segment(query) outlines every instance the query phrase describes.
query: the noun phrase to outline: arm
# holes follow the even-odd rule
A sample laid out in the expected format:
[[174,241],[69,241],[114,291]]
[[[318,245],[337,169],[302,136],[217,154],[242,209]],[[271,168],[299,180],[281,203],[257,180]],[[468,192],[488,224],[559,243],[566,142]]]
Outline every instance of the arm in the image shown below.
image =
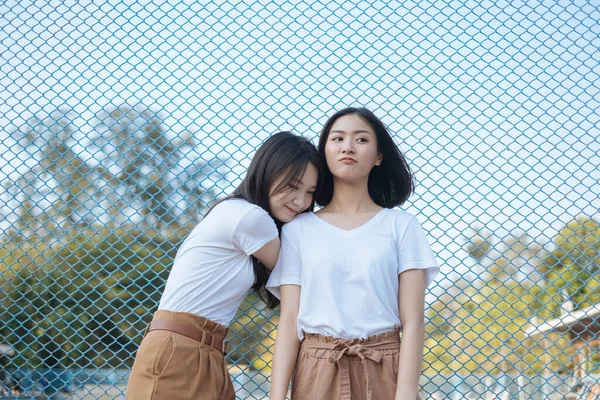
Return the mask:
[[266,211],[257,206],[254,206],[248,210],[246,206],[242,211],[246,211],[237,223],[235,229],[231,232],[233,245],[249,256],[251,255],[255,257],[269,270],[273,269],[278,259],[280,248],[280,244],[279,233],[273,219],[268,215]]
[[281,285],[281,310],[275,345],[272,370],[270,400],[285,400],[292,374],[294,370],[298,354],[300,344],[297,331],[297,319],[299,308],[301,286],[295,285]]
[[426,271],[421,269],[413,269],[400,273],[399,278],[399,310],[402,328],[402,340],[400,348],[400,352],[396,395],[394,400],[414,400],[418,398],[418,386],[422,365],[424,341],[424,315],[426,280]]
[[275,238],[266,244],[257,251],[252,254],[255,257],[266,267],[270,270],[272,270],[276,264],[279,255],[280,247],[280,238]]

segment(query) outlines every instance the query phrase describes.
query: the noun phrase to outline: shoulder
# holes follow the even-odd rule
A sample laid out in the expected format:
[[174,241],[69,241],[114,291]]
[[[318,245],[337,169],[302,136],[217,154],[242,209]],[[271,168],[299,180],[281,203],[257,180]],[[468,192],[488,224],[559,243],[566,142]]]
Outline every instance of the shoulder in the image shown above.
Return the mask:
[[202,223],[210,225],[219,229],[232,229],[236,230],[239,228],[246,229],[253,229],[257,226],[267,227],[264,229],[277,229],[271,216],[261,207],[242,199],[226,199],[216,205],[204,219]]
[[306,212],[299,214],[289,223],[286,225],[297,225],[309,223],[311,221],[312,221],[315,216],[313,212]]
[[233,198],[235,199],[227,199],[222,201],[214,207],[211,213],[225,214],[231,217],[243,218],[246,214],[250,213],[254,215],[267,217],[270,218],[269,214],[262,208],[243,199]]
[[386,225],[385,229],[388,229],[396,240],[400,240],[408,235],[412,232],[420,230],[421,226],[416,216],[406,211],[399,209],[386,209],[383,211],[387,214],[382,219]]
[[311,224],[315,217],[312,212],[306,212],[297,215],[293,220],[288,223],[284,224],[282,228],[282,234],[291,235],[299,234],[307,226]]
[[418,222],[416,217],[412,214],[406,211],[399,209],[384,209],[388,216],[387,220],[403,225],[407,225],[414,221]]

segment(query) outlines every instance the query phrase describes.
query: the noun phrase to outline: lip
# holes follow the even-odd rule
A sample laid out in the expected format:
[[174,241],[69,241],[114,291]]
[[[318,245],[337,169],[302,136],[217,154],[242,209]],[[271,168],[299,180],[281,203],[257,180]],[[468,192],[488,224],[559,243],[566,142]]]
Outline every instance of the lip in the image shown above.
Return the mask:
[[284,206],[289,212],[295,215],[298,214],[298,211],[295,210],[290,208],[291,207]]
[[339,161],[343,163],[356,163],[356,160],[352,158],[348,157],[343,157],[345,158],[341,158]]

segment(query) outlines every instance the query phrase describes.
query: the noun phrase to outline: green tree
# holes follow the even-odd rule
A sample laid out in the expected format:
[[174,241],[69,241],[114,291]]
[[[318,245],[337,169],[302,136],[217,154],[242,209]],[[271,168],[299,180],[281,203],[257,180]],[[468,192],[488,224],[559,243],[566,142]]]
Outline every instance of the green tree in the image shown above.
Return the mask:
[[461,280],[433,305],[428,330],[432,335],[426,342],[427,351],[425,359],[431,369],[437,372],[449,372],[454,371],[490,373],[519,369],[526,363],[538,369],[544,368],[539,361],[540,348],[533,349],[524,334],[524,330],[536,312],[534,307],[536,286],[530,277],[536,270],[536,263],[540,258],[541,247],[535,244],[523,233],[515,233],[496,243],[492,235],[476,228],[466,242],[466,250],[477,264],[479,271],[476,279]]
[[567,298],[563,300],[571,302],[574,310],[576,310],[600,303],[600,224],[595,219],[580,217],[566,224],[552,240],[555,248],[544,260],[539,269],[540,273],[544,276],[548,290],[552,294],[557,295],[559,291],[562,296]]
[[75,124],[77,116],[72,110],[59,109],[47,115],[39,115],[28,120],[25,125],[12,131],[11,135],[18,145],[13,148],[23,157],[29,157],[27,165],[34,164],[23,172],[14,180],[6,179],[3,183],[9,194],[20,206],[16,209],[19,220],[12,231],[13,235],[27,236],[33,234],[44,240],[52,241],[70,232],[70,228],[84,229],[89,228],[96,220],[95,209],[105,196],[102,182],[114,182],[114,177],[100,165],[93,165],[73,150],[82,137]]
[[[104,164],[107,168],[119,170],[116,176],[120,188],[116,190],[123,195],[114,205],[120,210],[133,206],[142,216],[141,223],[146,226],[154,226],[159,230],[172,226],[181,226],[198,215],[199,210],[203,207],[202,199],[204,191],[199,183],[212,167],[195,152],[198,142],[192,134],[185,132],[179,135],[174,135],[166,129],[159,115],[149,108],[139,105],[132,107],[127,104],[101,111],[98,115],[95,132],[91,137],[90,145],[95,154],[100,154]],[[189,155],[196,156],[194,160],[189,160]]]
[[36,367],[58,363],[65,368],[74,365],[84,366],[115,367],[131,362],[142,334],[156,307],[178,244],[167,240],[157,240],[131,232],[102,230],[94,236],[79,235],[63,246],[48,246],[41,242],[6,242],[0,251],[0,302],[5,311],[1,315],[0,335],[17,348],[19,355],[14,364]]

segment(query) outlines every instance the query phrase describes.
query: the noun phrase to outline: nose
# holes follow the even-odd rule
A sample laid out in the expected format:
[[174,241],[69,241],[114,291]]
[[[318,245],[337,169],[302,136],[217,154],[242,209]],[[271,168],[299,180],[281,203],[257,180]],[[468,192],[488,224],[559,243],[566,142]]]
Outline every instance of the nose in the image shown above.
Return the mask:
[[297,211],[299,212],[303,211],[306,207],[305,202],[305,197],[302,191],[295,191],[294,194],[292,201]]
[[343,154],[351,154],[355,152],[354,147],[353,141],[351,140],[344,140],[341,151],[342,151]]

